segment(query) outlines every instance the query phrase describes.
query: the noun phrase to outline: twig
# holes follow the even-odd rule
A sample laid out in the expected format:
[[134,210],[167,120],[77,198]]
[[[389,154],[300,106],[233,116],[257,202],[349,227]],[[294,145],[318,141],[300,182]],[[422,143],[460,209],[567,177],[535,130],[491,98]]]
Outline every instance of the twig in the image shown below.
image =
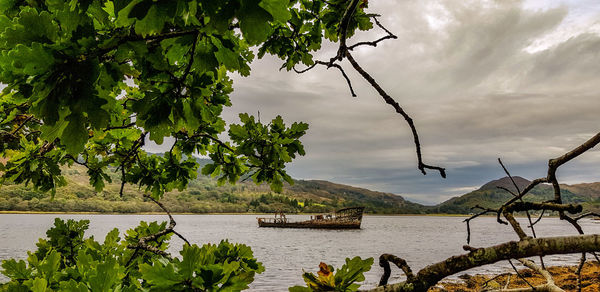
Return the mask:
[[534,225],[538,223],[543,217],[546,210],[547,209],[542,209],[542,211],[538,218],[532,223]]
[[189,241],[184,237],[180,234],[174,230],[176,223],[170,212],[164,205],[154,198],[148,194],[144,194],[144,197],[149,199],[159,206],[164,212],[166,212],[169,218],[169,223],[168,227],[156,233],[143,237],[139,239],[137,244],[128,246],[128,248],[135,249],[143,249],[165,257],[170,259],[171,255],[163,251],[154,246],[148,244],[147,242],[155,241],[160,237],[170,233],[174,233],[183,240],[189,245],[190,245]]
[[16,133],[25,126],[25,124],[34,118],[34,116],[32,115],[30,115],[15,129],[9,133],[11,136],[15,136]]
[[359,74],[375,89],[384,100],[388,104],[392,106],[395,110],[398,113],[402,116],[408,124],[412,132],[418,161],[418,169],[424,174],[426,174],[426,169],[437,170],[443,178],[447,178],[446,177],[445,169],[441,167],[429,165],[424,163],[422,157],[421,151],[421,147],[418,134],[416,128],[412,119],[396,101],[384,91],[371,75],[366,72],[356,61],[352,56],[349,51],[346,50],[345,55],[348,60]]
[[364,45],[376,47],[377,46],[379,42],[389,39],[397,39],[397,36],[392,33],[381,24],[377,18],[377,16],[372,17],[378,27],[379,27],[387,33],[387,35],[378,39],[374,41],[365,41],[357,43],[348,47],[348,50],[352,50],[357,47],[360,46]]
[[512,197],[518,197],[518,194],[516,194],[512,191],[502,186],[497,186],[497,188],[505,191],[511,194],[512,195],[514,196]]
[[600,214],[592,212],[588,212],[574,218],[572,219],[576,221],[577,221],[586,217],[592,216],[596,217],[600,217]]
[[507,281],[504,287],[504,289],[507,289],[509,286],[511,278],[511,274],[508,274],[507,279]]
[[[505,166],[500,158],[498,158],[498,161],[501,166],[513,184],[518,194],[522,193],[521,192],[519,187],[508,170]],[[529,210],[525,210],[527,218],[528,218],[529,226],[532,232],[533,237],[535,238],[537,237],[535,232],[534,225],[532,222],[531,216],[529,212]],[[522,202],[523,202],[523,198],[518,199]],[[513,196],[518,197],[517,196],[511,192],[511,194],[513,194]],[[543,261],[541,257],[540,260],[542,260],[542,264],[543,266]]]
[[330,63],[318,60],[315,60],[313,65],[310,66],[302,70],[297,70],[294,66],[293,70],[298,74],[301,74],[307,72],[312,69],[317,65],[323,65],[327,67],[328,70],[331,67],[337,68],[339,70],[346,81],[352,96],[353,97],[357,97],[357,96],[353,88],[351,81],[342,67],[338,64],[334,63]]
[[520,278],[528,285],[533,289],[535,290],[534,286],[526,280],[526,278],[522,276],[515,266],[514,265],[510,259],[508,261],[518,277]]
[[577,283],[577,291],[580,292],[581,292],[582,286],[582,275],[581,273],[583,268],[586,261],[586,254],[584,253],[583,252],[580,261],[580,262],[576,271],[576,274],[578,278]]
[[[504,274],[499,274],[489,279],[482,284],[482,288],[488,287],[487,286],[490,282],[495,280],[505,275],[508,275],[510,281],[510,273],[502,273]],[[484,291],[488,291],[485,289],[481,290]],[[508,281],[507,284],[504,286],[508,285]]]
[[476,207],[470,208],[473,209],[478,208],[483,210],[483,211],[468,218],[462,221],[466,223],[467,229],[467,244],[471,243],[470,242],[471,235],[470,226],[470,221],[482,215],[489,213],[494,213],[498,211],[496,210],[491,209],[487,208],[484,208],[478,205],[474,206]]

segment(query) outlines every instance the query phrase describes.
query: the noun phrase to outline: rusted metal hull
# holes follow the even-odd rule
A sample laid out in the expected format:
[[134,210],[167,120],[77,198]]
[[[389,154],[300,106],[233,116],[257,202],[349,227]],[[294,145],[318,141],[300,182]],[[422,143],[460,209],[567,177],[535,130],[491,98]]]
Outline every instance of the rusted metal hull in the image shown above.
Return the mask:
[[314,216],[311,216],[311,220],[299,221],[297,222],[289,221],[282,212],[275,213],[275,217],[267,218],[257,218],[259,227],[288,228],[304,228],[327,229],[360,229],[362,219],[362,215],[365,207],[351,207],[347,208],[341,209],[332,214],[323,214]]
[[294,222],[276,222],[278,223],[259,221],[259,227],[289,228],[303,228],[326,229],[360,229],[361,222],[316,222],[312,221]]

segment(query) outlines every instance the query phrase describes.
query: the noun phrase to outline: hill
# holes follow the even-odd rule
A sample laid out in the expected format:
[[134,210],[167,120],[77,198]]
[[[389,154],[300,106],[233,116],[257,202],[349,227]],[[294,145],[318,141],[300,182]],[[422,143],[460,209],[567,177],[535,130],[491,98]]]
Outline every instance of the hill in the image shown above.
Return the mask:
[[[251,182],[240,182],[235,185],[218,186],[215,179],[200,175],[191,182],[186,190],[167,193],[162,201],[172,212],[189,213],[234,213],[283,211],[289,213],[309,212],[314,213],[329,212],[340,208],[352,206],[365,206],[368,213],[387,214],[425,214],[429,213],[468,214],[472,212],[471,207],[478,205],[489,208],[497,208],[513,196],[499,186],[516,192],[512,183],[508,177],[488,182],[476,190],[449,200],[434,206],[426,206],[408,201],[396,194],[380,192],[321,180],[296,180],[293,186],[286,185],[280,194],[271,192],[267,185],[258,186]],[[131,185],[125,186],[123,198],[119,195],[120,181],[118,175],[111,174],[112,182],[107,184],[103,191],[97,192],[89,185],[86,171],[81,165],[62,170],[68,184],[58,189],[55,198],[26,186],[6,184],[0,187],[0,210],[11,211],[59,211],[66,212],[83,211],[129,213],[146,212],[161,212],[154,204],[143,198],[142,191]],[[600,182],[569,185],[562,185],[563,199],[568,203],[581,203],[587,211],[600,211]],[[543,184],[536,186],[524,200],[529,201],[545,201],[553,198],[552,186]],[[516,184],[522,189],[531,182],[521,177],[514,177]],[[200,165],[205,165],[210,160],[197,158]]]
[[[191,213],[221,213],[274,212],[279,210],[290,213],[305,212],[328,212],[348,206],[365,206],[368,213],[391,214],[426,213],[429,208],[425,206],[404,200],[401,196],[318,180],[296,180],[293,186],[285,186],[283,192],[279,194],[272,192],[266,184],[258,186],[251,182],[241,182],[235,185],[218,186],[215,179],[200,175],[191,182],[186,190],[169,192],[163,197],[163,202],[172,212]],[[131,185],[126,185],[123,197],[119,196],[120,180],[116,174],[111,174],[112,182],[107,184],[103,191],[97,193],[88,183],[87,170],[79,165],[63,170],[68,185],[58,188],[55,198],[51,199],[49,194],[40,193],[32,188],[21,185],[6,184],[0,187],[0,210],[11,211],[48,211],[77,212],[82,211],[132,213],[141,212],[160,212],[158,208],[142,196],[142,191]],[[197,159],[202,166],[207,163],[206,159]]]
[[[487,208],[498,208],[505,202],[512,198],[512,194],[498,187],[505,188],[517,193],[513,184],[507,176],[484,184],[481,188],[461,196],[450,199],[434,207],[431,211],[437,213],[462,214],[467,214],[473,212],[471,208],[477,205]],[[579,203],[583,205],[584,210],[595,211],[600,209],[600,197],[597,190],[600,190],[600,183],[592,183],[590,184],[561,185],[561,193],[565,203]],[[554,192],[552,186],[546,184],[542,184],[535,187],[524,199],[526,201],[547,201],[554,198]],[[531,181],[521,177],[513,177],[520,190],[524,189]]]

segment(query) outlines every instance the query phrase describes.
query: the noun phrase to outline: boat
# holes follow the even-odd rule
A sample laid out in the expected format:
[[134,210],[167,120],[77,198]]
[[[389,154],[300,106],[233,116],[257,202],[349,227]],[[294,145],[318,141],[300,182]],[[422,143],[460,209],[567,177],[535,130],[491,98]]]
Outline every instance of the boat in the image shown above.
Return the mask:
[[288,220],[283,212],[279,212],[275,214],[275,217],[267,218],[257,218],[259,227],[291,228],[307,228],[330,229],[360,229],[363,213],[365,207],[351,207],[338,210],[332,214],[324,214],[313,216],[312,215],[310,220],[300,221],[292,221]]

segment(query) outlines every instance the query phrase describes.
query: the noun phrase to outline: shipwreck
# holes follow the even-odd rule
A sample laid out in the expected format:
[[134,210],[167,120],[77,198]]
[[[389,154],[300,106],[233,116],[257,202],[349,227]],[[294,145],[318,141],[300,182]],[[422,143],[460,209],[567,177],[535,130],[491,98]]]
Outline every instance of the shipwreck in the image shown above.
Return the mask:
[[351,207],[338,210],[335,212],[330,214],[312,215],[310,220],[298,221],[291,221],[281,212],[276,213],[274,217],[266,218],[265,217],[257,218],[259,227],[293,228],[307,228],[330,229],[360,229],[363,214],[365,207]]

